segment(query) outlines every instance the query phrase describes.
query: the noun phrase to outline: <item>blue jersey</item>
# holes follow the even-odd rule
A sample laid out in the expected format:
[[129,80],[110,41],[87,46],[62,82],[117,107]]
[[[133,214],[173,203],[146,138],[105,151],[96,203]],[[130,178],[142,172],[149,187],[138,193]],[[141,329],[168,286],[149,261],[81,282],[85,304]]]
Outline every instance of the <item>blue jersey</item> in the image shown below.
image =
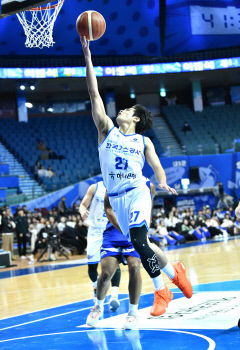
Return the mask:
[[146,180],[142,173],[142,169],[144,165],[145,159],[144,151],[145,147],[145,143],[144,136],[138,134],[124,135],[117,127],[113,127],[99,146],[99,157],[100,163],[104,184],[109,194],[122,192],[132,187],[137,187],[145,184]]

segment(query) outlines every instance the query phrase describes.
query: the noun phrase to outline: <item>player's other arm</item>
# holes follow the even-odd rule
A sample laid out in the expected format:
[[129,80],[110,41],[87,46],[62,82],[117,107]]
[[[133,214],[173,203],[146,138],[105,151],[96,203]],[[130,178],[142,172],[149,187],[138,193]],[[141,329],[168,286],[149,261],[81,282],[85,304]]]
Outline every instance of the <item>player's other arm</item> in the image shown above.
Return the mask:
[[84,220],[88,217],[89,213],[88,209],[92,201],[96,188],[97,185],[96,184],[92,184],[88,189],[88,190],[86,194],[82,200],[79,208],[79,212],[82,219],[83,220]]
[[114,212],[111,206],[107,192],[108,191],[106,191],[104,199],[104,208],[106,215],[108,219],[111,223],[118,231],[122,232],[119,225]]
[[148,163],[150,165],[154,172],[156,179],[158,183],[158,187],[165,190],[177,195],[177,193],[175,189],[167,185],[166,180],[166,176],[165,172],[155,151],[154,145],[148,137],[145,137],[145,156]]
[[92,113],[93,119],[98,131],[99,137],[99,143],[101,143],[103,139],[106,135],[110,128],[112,128],[113,124],[112,120],[106,115],[105,108],[101,97],[99,93],[97,80],[95,72],[92,63],[91,52],[89,48],[89,41],[87,41],[85,37],[80,37],[81,42],[84,55],[86,64],[86,77],[88,90],[90,97],[91,101]]

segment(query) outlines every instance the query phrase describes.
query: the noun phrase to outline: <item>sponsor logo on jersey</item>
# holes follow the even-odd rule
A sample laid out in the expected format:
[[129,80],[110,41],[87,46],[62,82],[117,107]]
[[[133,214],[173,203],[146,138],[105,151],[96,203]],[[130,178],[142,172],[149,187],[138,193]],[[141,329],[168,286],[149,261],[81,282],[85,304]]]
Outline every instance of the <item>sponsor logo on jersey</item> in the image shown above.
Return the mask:
[[106,150],[111,150],[112,152],[116,151],[118,153],[122,153],[132,155],[134,154],[141,155],[142,152],[139,150],[135,148],[124,147],[121,145],[115,143],[107,142],[106,146]]
[[122,180],[120,179],[136,179],[136,174],[134,173],[115,173],[111,172],[110,174],[109,172],[109,176],[110,176],[112,180],[118,179]]
[[134,138],[129,141],[131,142],[135,142],[139,143],[139,142],[138,138]]

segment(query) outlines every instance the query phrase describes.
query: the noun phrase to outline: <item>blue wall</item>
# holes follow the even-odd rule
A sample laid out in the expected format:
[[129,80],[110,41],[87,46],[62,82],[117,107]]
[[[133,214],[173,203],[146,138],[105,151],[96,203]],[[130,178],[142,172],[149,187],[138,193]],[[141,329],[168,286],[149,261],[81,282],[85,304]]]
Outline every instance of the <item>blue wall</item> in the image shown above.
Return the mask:
[[[224,191],[230,195],[236,195],[240,198],[240,153],[234,153],[232,154],[209,155],[199,156],[182,156],[166,158],[161,158],[161,163],[166,173],[168,186],[169,185],[173,187],[180,188],[181,184],[181,178],[189,178],[189,168],[195,166],[199,167],[200,183],[192,183],[189,188],[195,188],[212,187],[216,185],[218,181],[222,182],[224,187]],[[91,184],[101,180],[101,175],[97,176],[60,190],[46,195],[37,199],[24,203],[30,211],[31,209],[45,207],[49,209],[57,205],[61,198],[65,195],[67,207],[70,207],[76,201],[83,198],[88,188]],[[214,206],[214,198],[208,195],[195,197],[194,201],[196,208],[200,207],[204,201],[212,207]],[[145,176],[150,178],[153,183],[157,185],[153,172],[149,165],[146,163],[143,170]],[[12,206],[13,213],[15,210],[16,206]]]
[[[218,182],[222,182],[226,193],[233,195],[236,193],[240,196],[240,153],[230,153],[232,154],[205,155],[181,156],[161,159],[161,163],[166,173],[168,184],[177,188],[181,185],[181,178],[189,178],[189,167],[199,167],[200,183],[191,183],[189,188],[214,187]],[[156,181],[151,168],[146,164],[144,168],[144,174],[148,177],[156,184]]]

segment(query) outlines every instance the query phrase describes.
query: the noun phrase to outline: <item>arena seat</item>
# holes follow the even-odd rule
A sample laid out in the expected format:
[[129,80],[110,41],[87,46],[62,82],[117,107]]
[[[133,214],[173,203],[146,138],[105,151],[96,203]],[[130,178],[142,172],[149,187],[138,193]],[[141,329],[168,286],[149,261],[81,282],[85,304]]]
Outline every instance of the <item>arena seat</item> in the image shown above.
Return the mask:
[[[239,138],[240,120],[240,105],[231,105],[213,106],[205,107],[203,112],[193,112],[190,107],[184,105],[166,106],[163,107],[163,113],[169,123],[180,141],[185,147],[187,154],[212,154],[220,152],[221,153],[233,148],[234,139]],[[191,127],[192,131],[190,131],[185,134],[182,130],[183,125],[186,120]]]

